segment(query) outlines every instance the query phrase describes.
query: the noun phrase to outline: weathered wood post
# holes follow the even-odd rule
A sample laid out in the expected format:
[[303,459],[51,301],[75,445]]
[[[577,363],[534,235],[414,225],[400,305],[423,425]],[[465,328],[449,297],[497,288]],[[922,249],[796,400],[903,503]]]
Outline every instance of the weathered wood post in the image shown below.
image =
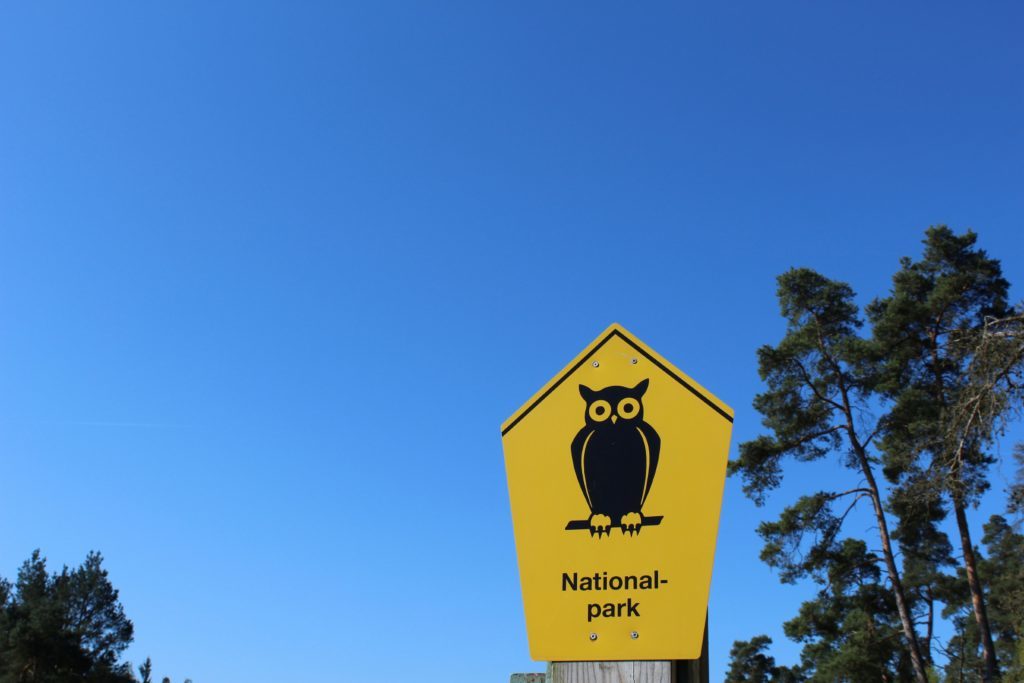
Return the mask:
[[553,662],[548,665],[547,673],[543,680],[535,683],[709,683],[709,668],[707,627],[705,627],[703,646],[700,658],[695,660],[665,661],[564,662]]
[[545,683],[673,683],[673,663],[668,661],[603,661],[601,662],[556,662],[549,664]]
[[707,604],[733,415],[729,407],[618,325],[612,325],[502,425],[502,436],[531,657],[550,663],[544,683],[707,683]]

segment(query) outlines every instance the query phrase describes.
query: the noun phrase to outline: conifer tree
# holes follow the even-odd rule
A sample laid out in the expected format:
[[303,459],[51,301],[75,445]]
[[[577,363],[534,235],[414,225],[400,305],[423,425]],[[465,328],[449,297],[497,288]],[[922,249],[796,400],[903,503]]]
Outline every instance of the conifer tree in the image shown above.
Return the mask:
[[[892,536],[900,547],[904,584],[908,598],[914,607],[915,622],[922,626],[921,643],[922,653],[929,667],[934,666],[933,648],[941,644],[935,642],[936,624],[941,619],[940,606],[943,601],[941,588],[949,577],[943,572],[955,564],[952,553],[952,546],[946,533],[939,526],[947,518],[947,511],[941,500],[933,497],[922,502],[915,484],[915,478],[904,481],[904,486],[895,488],[889,495],[888,508],[897,520]],[[920,481],[921,475],[917,474],[916,481]]]
[[[778,297],[783,317],[788,321],[786,334],[776,347],[764,346],[758,352],[760,376],[769,389],[756,397],[754,403],[771,433],[739,445],[739,458],[730,463],[730,472],[742,476],[745,493],[760,505],[768,491],[778,486],[782,477],[782,460],[787,457],[808,461],[835,454],[841,464],[859,474],[863,485],[844,491],[823,491],[803,497],[785,511],[774,528],[762,528],[768,558],[776,558],[784,580],[800,577],[799,568],[790,558],[828,554],[847,514],[832,511],[841,500],[849,509],[864,498],[871,505],[880,546],[880,555],[916,682],[927,683],[926,664],[895,557],[883,493],[879,486],[876,459],[871,450],[880,427],[863,408],[871,402],[876,381],[868,342],[857,333],[862,325],[852,289],[844,283],[833,281],[809,269],[792,269],[778,278]],[[810,538],[810,549],[802,549],[805,539]]]
[[1024,681],[1024,658],[1021,653],[1024,646],[1024,535],[1015,531],[1006,518],[994,514],[985,526],[982,541],[987,553],[981,562],[981,569],[989,587],[989,611],[997,652],[1003,665],[1005,681]]
[[[959,236],[943,225],[927,230],[921,260],[902,259],[889,295],[872,303],[866,311],[872,323],[880,381],[878,387],[893,403],[885,421],[881,448],[885,454],[885,475],[897,486],[894,496],[900,499],[901,518],[921,517],[926,509],[938,514],[940,496],[948,497],[954,513],[962,557],[985,664],[984,681],[995,680],[999,670],[985,603],[985,595],[971,538],[967,510],[988,487],[986,471],[993,459],[985,452],[994,435],[992,420],[960,419],[973,399],[983,395],[986,402],[1012,374],[1013,361],[992,387],[978,391],[978,382],[988,382],[993,360],[978,354],[988,325],[1011,314],[1007,301],[1008,282],[1002,277],[1000,263],[976,247],[976,236],[972,231]],[[1011,406],[1004,403],[987,409],[996,413]],[[987,369],[984,379],[976,376],[983,366]]]
[[89,683],[128,683],[135,680],[128,665],[117,660],[133,638],[133,625],[126,617],[98,553],[90,553],[82,565],[72,570],[65,567],[58,573],[49,574],[38,550],[22,566],[13,585],[0,580],[0,683],[63,683],[74,680]]
[[152,683],[152,664],[151,660],[148,656],[143,664],[139,666],[140,683]]
[[891,683],[914,680],[914,673],[906,649],[901,643],[901,625],[892,595],[882,584],[879,558],[869,551],[863,540],[847,538],[820,556],[814,574],[820,589],[815,598],[803,603],[797,616],[784,624],[784,632],[791,639],[805,644],[801,653],[801,669],[811,681],[859,683],[863,681],[887,681]]
[[[1004,516],[994,514],[985,525],[983,539],[984,553],[977,552],[976,557],[980,572],[986,579],[988,615],[1000,668],[996,675],[1009,682],[1024,681],[1024,588],[1024,535],[1016,532]],[[949,577],[940,592],[946,605],[945,615],[951,619],[955,632],[946,648],[948,663],[946,667],[947,680],[981,680],[987,675],[979,628],[973,617],[972,601],[964,567],[959,567],[956,577]]]
[[749,641],[735,641],[730,652],[730,664],[724,683],[799,683],[806,680],[798,670],[785,667],[776,666],[774,658],[763,652],[772,643],[771,639],[762,635],[753,638]]
[[1012,516],[1018,516],[1024,519],[1024,442],[1016,445],[1014,452],[1014,458],[1017,464],[1017,472],[1015,480],[1010,486],[1008,490],[1008,500],[1007,511]]

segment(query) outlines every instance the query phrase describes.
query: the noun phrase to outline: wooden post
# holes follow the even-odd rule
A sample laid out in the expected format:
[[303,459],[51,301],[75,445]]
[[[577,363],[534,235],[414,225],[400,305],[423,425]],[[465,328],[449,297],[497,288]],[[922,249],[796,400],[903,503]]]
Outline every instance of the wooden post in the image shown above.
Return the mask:
[[553,662],[549,664],[545,683],[673,683],[673,667],[671,661],[604,661],[602,662]]
[[516,673],[511,675],[510,679],[510,683],[545,683],[546,674],[542,673]]
[[709,683],[708,626],[706,620],[701,654],[698,659],[673,662],[665,661],[619,661],[597,662],[553,662],[549,663],[544,683]]

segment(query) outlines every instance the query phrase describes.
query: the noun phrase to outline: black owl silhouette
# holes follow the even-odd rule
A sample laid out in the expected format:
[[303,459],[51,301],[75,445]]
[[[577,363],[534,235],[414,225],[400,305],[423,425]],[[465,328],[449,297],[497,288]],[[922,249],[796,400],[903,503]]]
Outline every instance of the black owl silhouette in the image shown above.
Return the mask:
[[645,379],[634,387],[610,386],[596,391],[580,384],[579,391],[586,403],[585,424],[572,441],[571,450],[576,476],[591,513],[587,521],[570,522],[566,529],[589,528],[592,536],[609,533],[612,526],[619,526],[624,534],[638,534],[644,524],[657,524],[662,518],[645,518],[641,512],[657,470],[660,447],[660,437],[651,425],[645,422],[642,398],[650,381]]

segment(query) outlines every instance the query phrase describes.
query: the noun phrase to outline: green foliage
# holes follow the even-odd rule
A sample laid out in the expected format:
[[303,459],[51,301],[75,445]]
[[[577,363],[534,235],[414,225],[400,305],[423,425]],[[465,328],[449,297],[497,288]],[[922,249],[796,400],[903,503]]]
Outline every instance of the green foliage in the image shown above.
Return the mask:
[[[783,583],[812,580],[820,589],[784,627],[788,637],[802,643],[800,674],[812,681],[994,680],[999,671],[991,652],[997,652],[1004,681],[1024,681],[1021,669],[1024,547],[1012,524],[999,516],[986,524],[985,556],[977,555],[970,541],[967,513],[989,486],[990,453],[1002,427],[1024,405],[1024,310],[1010,308],[1000,263],[978,248],[974,232],[958,235],[943,225],[926,230],[921,259],[902,258],[889,294],[865,308],[871,335],[865,335],[852,288],[805,268],[789,270],[778,278],[778,300],[788,328],[780,343],[758,349],[758,369],[766,389],[753,400],[767,432],[742,444],[728,472],[741,478],[744,492],[759,506],[782,482],[787,463],[816,460],[832,455],[859,475],[858,488],[807,493],[757,529],[764,542],[760,558],[778,571]],[[734,665],[756,678],[733,680],[766,680],[766,642],[757,639],[734,646]],[[872,503],[879,543],[871,548],[843,526],[848,514],[862,498]],[[1009,515],[1024,516],[1024,447],[1016,452],[1022,472],[1007,492]],[[955,552],[944,528],[954,511],[960,545]],[[933,634],[948,632],[935,624],[945,618],[956,630],[949,642],[939,642]],[[942,668],[933,662],[935,651],[949,664]],[[986,601],[994,645],[984,618]],[[876,467],[888,485],[875,478]]]
[[47,574],[44,560],[38,550],[22,565],[14,586],[4,581],[0,590],[0,683],[63,683],[71,680],[102,683],[125,683],[133,680],[128,664],[118,663],[119,656],[132,640],[133,626],[124,613],[98,553],[90,553],[80,567],[70,570],[66,567],[59,573]]
[[921,494],[918,487],[927,486],[918,474],[904,476],[904,485],[891,491],[887,505],[899,521],[892,537],[899,542],[904,561],[905,579],[909,582],[927,582],[936,570],[953,565],[952,554],[953,550],[948,535],[939,528],[940,523],[946,519],[948,512],[942,500],[938,498]]
[[151,660],[148,656],[143,665],[139,666],[140,683],[152,683],[152,665]]
[[788,323],[786,336],[776,347],[764,346],[758,350],[759,373],[769,389],[755,397],[754,406],[763,416],[762,423],[772,432],[739,445],[739,459],[730,462],[729,471],[742,477],[744,490],[757,504],[763,504],[766,494],[781,483],[781,461],[786,455],[802,461],[815,460],[837,450],[841,443],[841,431],[848,428],[841,415],[846,403],[857,398],[866,390],[867,379],[858,372],[866,347],[855,331],[861,326],[851,288],[846,284],[829,280],[809,269],[793,269],[779,277],[778,296],[782,312]]
[[[999,664],[1005,681],[1024,681],[1024,659],[1021,654],[1024,643],[1024,535],[1016,532],[1005,518],[994,514],[984,526],[985,533],[982,540],[986,553],[979,556],[979,571],[986,577],[988,614],[995,641]],[[940,598],[947,604],[943,614],[950,618],[954,626],[955,634],[946,647],[949,660],[945,668],[947,680],[960,680],[961,676],[966,676],[966,680],[980,680],[983,664],[979,631],[971,610],[971,598],[964,571],[961,567],[955,577],[949,577],[940,588]]]
[[[129,664],[118,660],[133,638],[134,630],[132,623],[126,616],[102,563],[102,556],[95,552],[89,553],[82,565],[72,570],[65,567],[58,573],[47,573],[45,560],[37,549],[20,569],[14,585],[0,576],[0,683],[136,683]],[[142,683],[152,683],[152,662],[148,657],[138,670]]]
[[[762,523],[757,531],[765,541],[760,558],[780,571],[780,579],[788,584],[807,577],[824,586],[817,599],[804,604],[800,616],[788,625],[787,635],[805,642],[803,670],[824,680],[863,680],[899,674],[904,663],[897,648],[901,630],[913,653],[920,652],[890,545],[882,500],[873,471],[875,464],[867,449],[879,426],[870,419],[868,409],[876,383],[873,346],[858,333],[862,325],[851,288],[808,269],[792,269],[779,277],[778,299],[788,329],[777,347],[764,346],[758,351],[759,371],[768,389],[753,401],[770,433],[740,445],[738,459],[730,464],[730,472],[742,476],[745,493],[761,505],[767,492],[780,484],[783,458],[808,462],[835,453],[842,465],[859,473],[865,485],[846,491],[823,491],[801,497],[775,520]],[[871,502],[877,521],[884,556],[867,553],[863,542],[838,538],[848,513],[865,497]],[[879,588],[879,564],[885,565],[891,588]],[[924,660],[916,653],[918,680],[924,679]],[[892,622],[892,608],[901,617]],[[843,630],[853,627],[860,629],[851,634]],[[892,602],[879,601],[888,593]],[[883,645],[889,655],[879,656]]]
[[[969,231],[959,237],[943,225],[926,230],[924,254],[920,260],[902,259],[900,269],[893,275],[890,295],[875,301],[866,308],[872,327],[879,390],[892,401],[881,444],[888,478],[898,484],[907,474],[930,473],[934,491],[918,486],[921,494],[939,495],[949,491],[966,503],[977,498],[989,486],[984,472],[993,459],[984,453],[984,446],[995,435],[983,424],[975,421],[961,429],[952,428],[963,422],[957,415],[972,388],[971,366],[977,355],[978,334],[983,330],[987,319],[1003,317],[1011,313],[1007,303],[1008,283],[1002,276],[1000,263],[976,247],[977,235]],[[930,461],[922,467],[917,461],[926,454]]]
[[799,683],[806,680],[798,669],[776,666],[774,658],[763,653],[772,641],[767,636],[759,635],[748,641],[735,641],[730,652],[730,665],[724,683]]
[[1009,514],[1020,517],[1024,517],[1024,444],[1017,444],[1014,453],[1014,457],[1017,463],[1017,471],[1015,480],[1008,489],[1008,501],[1007,510]]
[[920,497],[916,489],[916,479],[908,478],[902,487],[896,487],[890,493],[888,505],[898,522],[891,536],[898,543],[902,554],[902,574],[905,591],[914,608],[915,620],[923,626],[924,640],[922,646],[930,663],[932,659],[933,644],[931,634],[934,630],[939,604],[942,600],[940,592],[948,577],[944,572],[954,565],[952,546],[946,533],[940,529],[940,525],[946,517],[947,511],[941,500],[934,497]]
[[889,504],[901,521],[897,536],[905,553],[905,567],[914,580],[918,602],[925,601],[931,619],[933,587],[941,582],[940,568],[952,563],[937,525],[947,513],[939,499],[948,498],[955,512],[961,548],[976,627],[959,627],[956,659],[962,664],[967,640],[974,630],[983,645],[986,681],[998,674],[992,628],[986,616],[984,574],[974,556],[966,508],[988,489],[987,469],[994,460],[985,450],[997,435],[997,426],[1014,407],[1013,375],[1022,355],[1012,336],[1005,337],[1008,322],[1012,331],[1016,330],[1007,301],[1008,283],[1002,276],[1000,263],[976,247],[976,235],[970,231],[959,237],[943,225],[927,230],[921,260],[902,259],[889,295],[867,307],[873,330],[879,391],[891,401],[881,440],[886,476],[895,486]]
[[987,559],[982,559],[980,569],[986,577],[989,591],[988,611],[997,645],[997,650],[1008,680],[1024,681],[1024,660],[1020,656],[1021,647],[1024,642],[1024,535],[1015,532],[1006,519],[998,515],[993,515],[985,526],[982,541],[987,551]]
[[892,595],[880,582],[879,560],[861,540],[848,538],[840,543],[834,543],[827,559],[823,558],[822,572],[818,582],[823,586],[815,598],[802,604],[797,616],[784,624],[786,636],[805,645],[801,654],[803,671],[810,681],[846,681],[855,682],[872,680],[913,681],[913,673],[901,642],[901,626]]
[[819,493],[800,498],[795,504],[785,509],[776,522],[762,522],[757,531],[764,541],[760,558],[769,565],[780,570],[780,580],[785,583],[795,583],[798,579],[811,576],[820,583],[825,581],[825,576],[836,549],[836,537],[841,527],[841,519],[834,515],[830,506],[833,496],[825,493]]

